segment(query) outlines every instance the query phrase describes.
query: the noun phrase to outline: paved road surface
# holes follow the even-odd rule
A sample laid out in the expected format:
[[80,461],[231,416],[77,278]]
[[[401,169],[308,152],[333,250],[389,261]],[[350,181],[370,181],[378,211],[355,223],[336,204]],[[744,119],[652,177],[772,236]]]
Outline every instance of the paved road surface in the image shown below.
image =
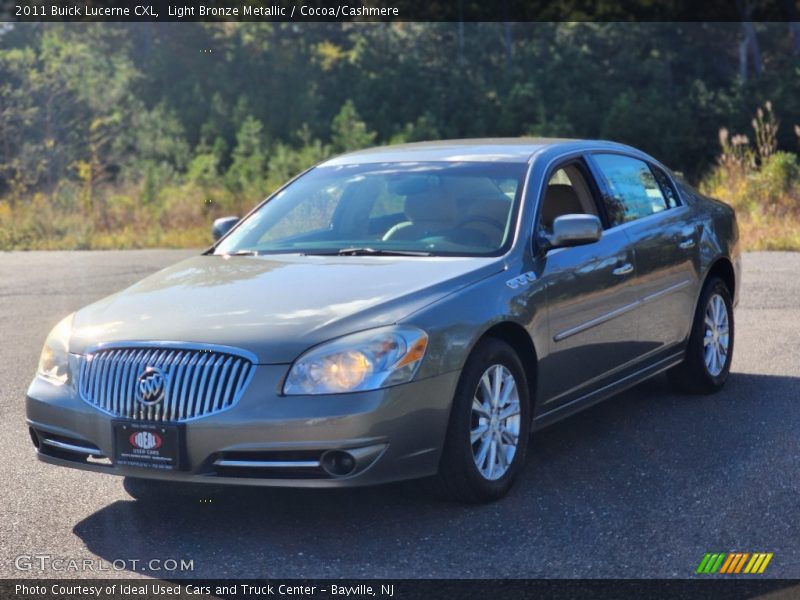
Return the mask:
[[[44,554],[81,560],[181,559],[194,561],[193,577],[689,577],[706,551],[762,551],[775,553],[766,575],[800,578],[800,254],[762,253],[746,255],[744,287],[737,315],[736,351],[731,379],[723,392],[707,399],[676,395],[660,377],[538,434],[532,445],[532,460],[509,498],[490,506],[468,507],[435,501],[413,483],[361,490],[241,490],[204,504],[200,500],[148,508],[129,498],[116,477],[50,466],[37,461],[24,424],[24,395],[49,328],[70,312],[192,253],[181,251],[122,251],[104,252],[0,253],[0,577],[25,576],[14,568],[17,555]],[[142,572],[140,565],[120,571],[117,576],[171,576],[166,571]],[[33,570],[30,576],[90,576],[94,574]]]

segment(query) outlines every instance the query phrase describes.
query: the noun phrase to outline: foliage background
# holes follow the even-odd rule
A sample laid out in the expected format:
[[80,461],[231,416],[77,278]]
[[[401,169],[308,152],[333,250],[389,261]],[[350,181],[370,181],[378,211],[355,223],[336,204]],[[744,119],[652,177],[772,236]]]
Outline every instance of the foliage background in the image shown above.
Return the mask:
[[[291,176],[332,154],[368,145],[443,138],[534,135],[612,139],[641,147],[712,194],[737,206],[748,248],[800,248],[800,169],[797,161],[800,115],[800,38],[791,24],[691,23],[340,23],[102,24],[0,24],[0,248],[100,248],[202,246],[210,243],[209,224],[217,215],[242,214]],[[761,152],[758,121],[751,122],[757,109],[775,122],[768,152]]]

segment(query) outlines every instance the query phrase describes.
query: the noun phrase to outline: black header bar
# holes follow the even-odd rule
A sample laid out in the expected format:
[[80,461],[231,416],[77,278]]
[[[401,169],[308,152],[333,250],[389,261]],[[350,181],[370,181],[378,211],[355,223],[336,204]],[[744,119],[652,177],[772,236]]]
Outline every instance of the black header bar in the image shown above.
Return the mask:
[[28,21],[37,22],[60,21],[157,22],[203,21],[296,22],[328,21],[333,22],[366,21],[396,22],[409,21],[496,21],[521,22],[552,21],[621,21],[626,22],[691,21],[800,21],[800,0],[663,0],[345,0],[144,0],[124,1],[102,0],[0,0],[0,21]]

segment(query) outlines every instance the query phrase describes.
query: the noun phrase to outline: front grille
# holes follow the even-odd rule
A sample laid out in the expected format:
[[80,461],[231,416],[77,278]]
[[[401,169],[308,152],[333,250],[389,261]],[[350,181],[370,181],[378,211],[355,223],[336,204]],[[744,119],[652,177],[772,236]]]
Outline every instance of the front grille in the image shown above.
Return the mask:
[[[97,408],[115,416],[148,421],[183,421],[217,413],[233,406],[239,399],[249,381],[253,368],[253,361],[229,351],[191,348],[157,347],[124,347],[104,349],[88,354],[81,359],[79,382],[79,392],[82,399]],[[137,400],[136,394],[139,377],[148,369],[159,369],[164,375],[163,397],[151,406]]]

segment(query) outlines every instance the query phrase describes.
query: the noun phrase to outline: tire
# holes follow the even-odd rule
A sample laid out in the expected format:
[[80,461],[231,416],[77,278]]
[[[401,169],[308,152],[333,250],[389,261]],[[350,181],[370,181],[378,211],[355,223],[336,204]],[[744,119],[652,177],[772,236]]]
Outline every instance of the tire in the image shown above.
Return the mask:
[[[705,284],[701,293],[693,323],[683,362],[669,370],[667,374],[670,381],[678,391],[696,394],[710,394],[718,392],[724,386],[729,374],[734,348],[734,317],[730,290],[720,278],[712,277]],[[724,327],[721,326],[722,318],[714,317],[715,303],[717,311],[724,307],[725,314],[724,318],[727,322],[727,345],[724,344]],[[715,347],[726,348],[723,359],[719,360],[720,354],[713,353]],[[710,352],[714,356],[707,360],[706,339],[709,339]],[[711,325],[715,320],[719,321],[712,327]]]
[[[456,389],[437,479],[438,488],[446,498],[465,503],[488,503],[503,497],[510,490],[524,463],[531,423],[529,387],[521,361],[513,349],[507,343],[494,339],[488,339],[478,344],[466,362]],[[491,385],[487,395],[483,380],[486,374],[488,381],[492,385],[496,376],[501,383],[500,394],[492,393]],[[519,407],[518,414],[513,414],[514,388],[509,390],[509,376],[513,378]],[[472,433],[485,428],[484,434],[471,444]],[[499,440],[506,444],[504,452],[497,452]],[[506,390],[510,393],[503,404],[503,394]],[[492,399],[496,397],[498,408],[493,408]],[[516,447],[511,443],[516,432]],[[481,469],[477,464],[483,456]],[[496,450],[490,450],[493,442]]]
[[196,502],[206,501],[218,493],[221,486],[186,483],[156,479],[149,479],[125,476],[123,480],[123,488],[131,497],[139,501],[148,503],[161,502],[167,499],[175,501],[180,500]]

